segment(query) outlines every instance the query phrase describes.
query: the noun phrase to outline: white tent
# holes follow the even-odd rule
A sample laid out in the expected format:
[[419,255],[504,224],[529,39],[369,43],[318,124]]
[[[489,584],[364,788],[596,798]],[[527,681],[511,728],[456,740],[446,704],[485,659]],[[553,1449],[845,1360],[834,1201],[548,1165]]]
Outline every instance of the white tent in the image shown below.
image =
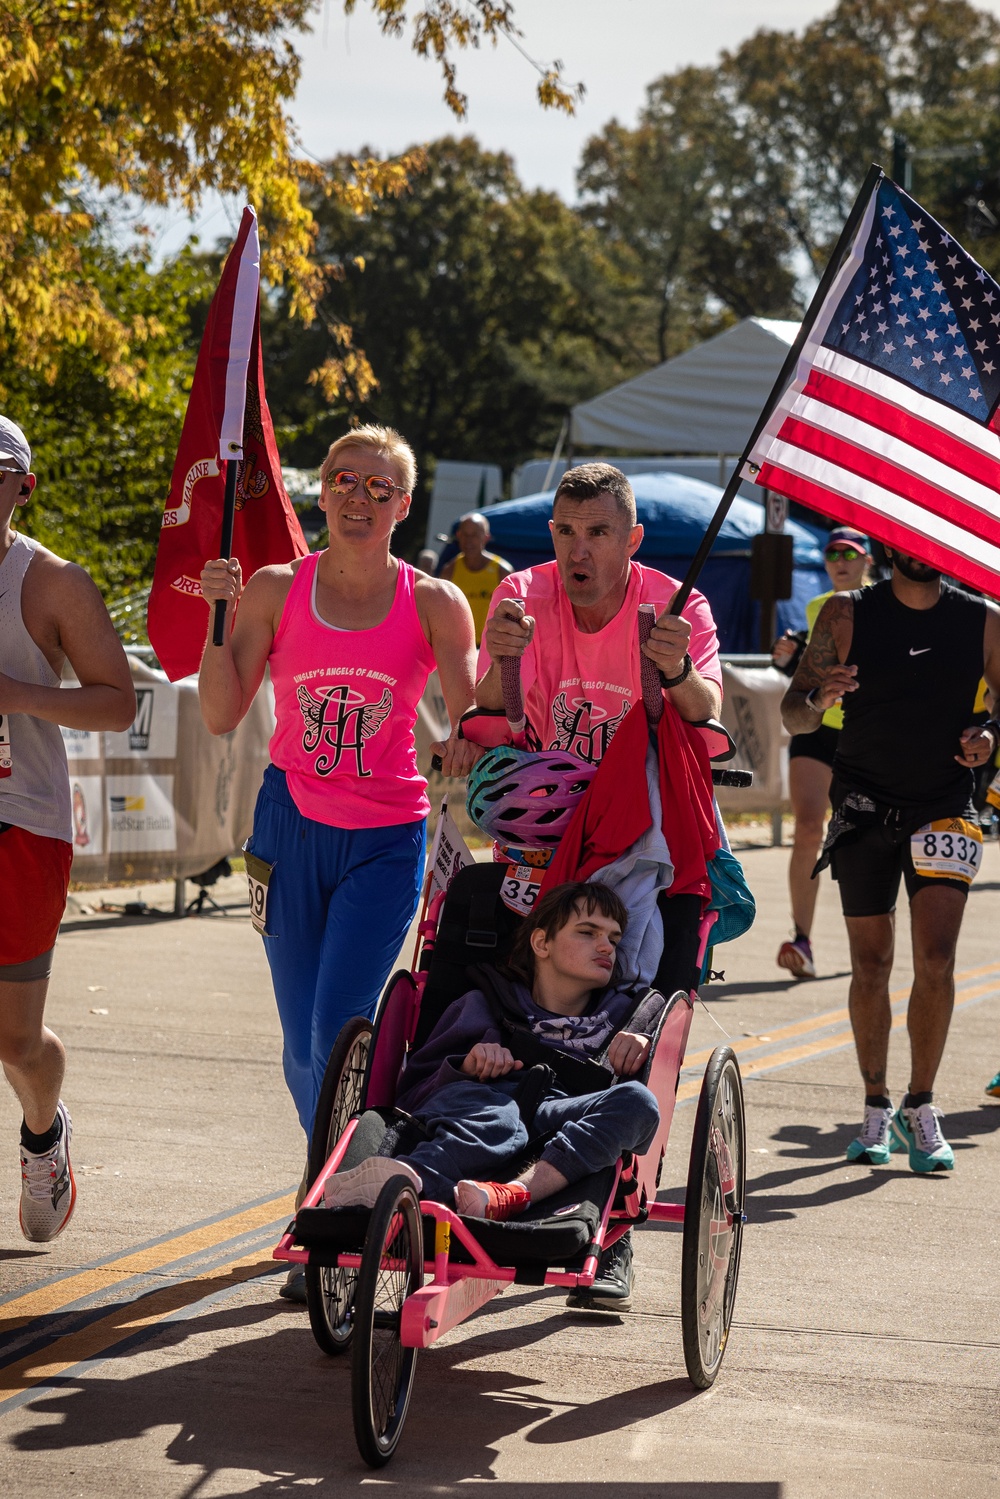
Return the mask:
[[623,449],[630,452],[732,454],[741,453],[799,328],[799,323],[750,317],[698,346],[572,409],[570,445]]

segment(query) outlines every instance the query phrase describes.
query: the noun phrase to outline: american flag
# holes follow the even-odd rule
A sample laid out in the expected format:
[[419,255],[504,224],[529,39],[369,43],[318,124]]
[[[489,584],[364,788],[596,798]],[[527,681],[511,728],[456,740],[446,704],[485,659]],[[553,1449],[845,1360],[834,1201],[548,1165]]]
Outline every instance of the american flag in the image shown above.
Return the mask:
[[876,538],[996,597],[1000,588],[1000,287],[919,204],[883,176],[873,189],[846,258],[806,335],[794,379],[780,398],[748,456],[745,476]]

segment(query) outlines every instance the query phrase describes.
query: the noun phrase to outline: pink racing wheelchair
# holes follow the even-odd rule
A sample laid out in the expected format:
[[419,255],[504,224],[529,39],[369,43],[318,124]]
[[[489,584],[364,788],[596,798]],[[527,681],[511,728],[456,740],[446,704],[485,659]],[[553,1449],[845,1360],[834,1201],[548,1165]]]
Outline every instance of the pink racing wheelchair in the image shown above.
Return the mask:
[[[643,1156],[628,1155],[505,1223],[461,1217],[451,1206],[420,1199],[404,1175],[387,1180],[373,1208],[324,1208],[323,1189],[328,1177],[374,1155],[404,1154],[418,1124],[395,1109],[395,1091],[407,1050],[422,1044],[448,1005],[469,989],[468,966],[502,962],[519,919],[499,899],[505,866],[480,864],[458,871],[447,889],[425,902],[412,971],[398,971],[388,982],[373,1024],[356,1017],[342,1029],[329,1061],[317,1109],[310,1153],[308,1195],[274,1252],[275,1259],[304,1264],[311,1329],[327,1355],[351,1354],[353,1425],[361,1456],[374,1468],[390,1461],[403,1431],[420,1348],[428,1347],[511,1284],[586,1290],[593,1285],[601,1252],[645,1221],[683,1224],[680,1316],[686,1368],[694,1386],[708,1389],[719,1373],[732,1321],[744,1225],[745,1127],[742,1082],[736,1057],[728,1045],[715,1048],[706,1070],[697,1107],[683,1204],[662,1202],[657,1197],[697,988],[673,985],[663,963],[655,985],[667,998],[641,1078],[658,1098],[660,1117],[656,1135]],[[716,914],[710,910],[687,935],[686,974],[702,971]],[[655,679],[643,696],[652,721],[661,695]],[[715,778],[747,785],[748,773],[716,770]],[[508,716],[516,719],[517,697],[511,684]]]

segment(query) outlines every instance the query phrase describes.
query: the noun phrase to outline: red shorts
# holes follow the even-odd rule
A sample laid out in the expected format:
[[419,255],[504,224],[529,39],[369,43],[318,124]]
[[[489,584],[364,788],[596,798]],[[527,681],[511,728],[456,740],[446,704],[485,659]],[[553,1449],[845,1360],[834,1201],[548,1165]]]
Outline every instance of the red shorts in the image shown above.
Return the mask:
[[[3,908],[3,918],[0,922],[0,981],[44,977],[49,969],[39,961],[52,952],[65,909],[73,852],[72,844],[60,839],[40,836],[15,826],[7,826],[0,834],[0,898]],[[3,970],[32,964],[32,971],[17,974]]]

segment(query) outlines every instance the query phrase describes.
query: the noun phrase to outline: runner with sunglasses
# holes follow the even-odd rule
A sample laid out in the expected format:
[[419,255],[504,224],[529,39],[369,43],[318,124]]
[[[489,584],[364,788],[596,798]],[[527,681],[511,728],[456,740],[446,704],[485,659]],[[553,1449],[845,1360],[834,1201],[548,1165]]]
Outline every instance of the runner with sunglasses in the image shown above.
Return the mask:
[[[262,933],[282,1026],[284,1074],[305,1134],[309,1137],[326,1064],[338,1032],[351,1016],[371,1016],[415,911],[423,870],[428,797],[417,763],[414,723],[428,675],[436,665],[452,724],[474,703],[474,627],[468,603],[453,584],[421,574],[389,552],[392,533],[409,509],[417,469],[411,447],[392,429],[368,425],[335,441],[322,465],[320,501],[330,529],[328,549],[253,574],[244,590],[238,561],[211,560],[202,571],[202,592],[208,603],[227,601],[224,646],[206,645],[200,673],[201,713],[213,734],[228,733],[241,721],[269,668],[278,720],[246,850],[255,922]],[[481,751],[454,736],[434,746],[446,775],[465,776]]]
[[[798,979],[810,979],[816,976],[811,939],[819,882],[811,877],[821,845],[828,807],[834,755],[843,719],[843,709],[838,702],[824,713],[819,727],[813,733],[792,735],[789,747],[789,787],[795,823],[788,875],[794,934],[780,946],[776,963]],[[867,538],[859,531],[845,525],[831,531],[824,550],[825,566],[833,588],[809,601],[806,607],[807,641],[823,606],[835,593],[862,587],[872,564]],[[771,658],[776,666],[790,673],[797,659],[794,639],[789,631],[776,642]]]

